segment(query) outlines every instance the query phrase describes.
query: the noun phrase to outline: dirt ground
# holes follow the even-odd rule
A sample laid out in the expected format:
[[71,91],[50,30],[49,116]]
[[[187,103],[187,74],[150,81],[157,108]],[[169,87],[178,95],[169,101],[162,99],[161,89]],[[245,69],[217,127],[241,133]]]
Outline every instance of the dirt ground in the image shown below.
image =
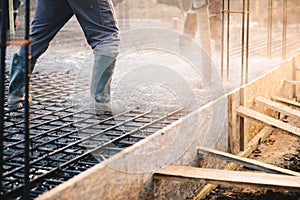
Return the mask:
[[[265,140],[261,141],[256,149],[252,152],[248,158],[297,172],[300,172],[300,138],[294,135],[290,135],[290,134],[284,131],[277,129],[273,127],[271,134],[267,136]],[[219,185],[214,189],[203,199],[206,200],[276,200],[300,200],[300,192],[291,191],[287,190],[278,190],[262,189],[254,187],[232,187],[228,188],[221,185]],[[290,117],[284,116],[281,119],[283,122],[288,123],[299,128],[300,124],[299,120]],[[198,199],[197,196],[201,191],[203,187],[202,186],[194,186],[197,188],[185,199],[192,200]],[[206,162],[210,162],[211,159],[215,163],[219,161],[219,163],[223,162],[224,165],[224,160],[208,156]],[[244,166],[239,166],[237,171],[248,171],[255,172],[255,170]],[[209,168],[214,168],[213,166],[209,166]],[[294,108],[298,110],[300,109]]]
[[[249,158],[253,159],[280,167],[298,172],[300,172],[300,139],[294,136],[291,136],[286,133],[279,130],[273,130],[270,136],[266,138],[266,140],[262,141],[258,148],[254,151],[252,153]],[[209,194],[204,200],[227,200],[231,199],[256,200],[300,200],[300,193],[285,191],[260,190],[259,188],[255,189],[251,188],[226,188],[219,186]],[[252,170],[242,166],[238,170],[247,171]]]

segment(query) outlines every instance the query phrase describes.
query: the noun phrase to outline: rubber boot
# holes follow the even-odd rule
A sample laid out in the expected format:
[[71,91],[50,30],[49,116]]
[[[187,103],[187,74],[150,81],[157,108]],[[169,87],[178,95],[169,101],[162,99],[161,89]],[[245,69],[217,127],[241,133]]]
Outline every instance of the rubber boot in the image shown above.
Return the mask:
[[112,77],[115,65],[115,58],[110,57],[102,55],[95,55],[95,59],[93,68],[91,86],[90,92],[92,97],[95,102],[95,106],[96,114],[110,114],[112,113],[110,96],[111,86]]
[[[23,108],[24,104],[25,94],[25,82],[24,78],[25,70],[25,59],[17,54],[14,54],[10,74],[10,82],[8,90],[8,107],[9,111],[17,110],[18,109]],[[29,102],[31,102],[31,98],[29,95]],[[33,67],[34,63],[33,65],[32,63],[32,69]]]

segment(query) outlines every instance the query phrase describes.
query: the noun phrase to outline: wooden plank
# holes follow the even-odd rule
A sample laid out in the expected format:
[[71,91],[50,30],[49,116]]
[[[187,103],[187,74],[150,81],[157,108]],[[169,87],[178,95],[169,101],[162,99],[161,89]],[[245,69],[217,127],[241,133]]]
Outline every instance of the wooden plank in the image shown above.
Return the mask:
[[294,81],[288,80],[284,80],[284,84],[295,85],[300,85],[300,81]]
[[300,128],[293,126],[287,123],[285,123],[279,120],[275,119],[271,117],[258,112],[242,106],[240,106],[237,113],[241,116],[244,117],[249,118],[253,120],[258,121],[265,124],[270,126],[275,127],[284,131],[293,136],[295,136],[300,137]]
[[[264,127],[253,139],[249,142],[248,147],[246,150],[239,153],[238,156],[243,157],[248,157],[256,148],[257,150],[258,145],[264,140],[271,134],[273,129],[268,127]],[[201,200],[205,198],[209,193],[217,187],[217,185],[212,184],[208,184],[203,187],[203,188],[197,195],[194,199],[195,200]],[[234,163],[229,163],[231,164],[226,165],[224,169],[227,170],[235,170],[241,165]]]
[[187,166],[170,166],[156,171],[153,177],[155,179],[168,179],[172,180],[174,178],[175,180],[180,179],[186,179],[206,182],[221,185],[229,185],[237,187],[252,186],[262,188],[267,188],[288,190],[295,191],[300,191],[300,179],[299,177],[283,175],[271,174],[262,173],[246,172],[242,172],[223,170],[212,169],[191,167]]
[[300,108],[300,103],[299,103],[296,101],[290,100],[285,98],[279,97],[272,97],[271,99],[274,101],[276,101],[287,104],[288,105],[298,107]]
[[259,104],[263,106],[279,112],[283,114],[297,119],[300,120],[300,111],[294,109],[290,107],[284,105],[262,97],[258,97],[255,99],[255,103]]
[[207,155],[212,156],[223,159],[227,161],[232,162],[248,167],[252,169],[258,170],[271,173],[280,174],[291,175],[296,176],[300,176],[300,173],[289,170],[282,168],[269,164],[265,163],[255,160],[247,158],[244,158],[227,153],[211,149],[207,148],[199,148],[197,152],[202,156],[204,153],[204,155],[209,154]]

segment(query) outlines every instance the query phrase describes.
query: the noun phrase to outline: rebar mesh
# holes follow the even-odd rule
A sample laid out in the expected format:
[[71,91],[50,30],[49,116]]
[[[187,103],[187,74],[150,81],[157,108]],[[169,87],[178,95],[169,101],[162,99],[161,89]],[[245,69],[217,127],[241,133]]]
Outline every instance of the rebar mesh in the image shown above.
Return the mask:
[[[89,87],[86,79],[79,79],[76,75],[61,73],[52,73],[48,74],[34,74],[31,79],[33,101],[31,105],[30,116],[30,179],[31,197],[35,197],[40,194],[45,192],[88,169],[128,147],[170,124],[182,116],[183,112],[179,109],[169,113],[155,113],[148,110],[144,111],[137,108],[130,109],[122,113],[115,115],[97,115],[91,106],[82,107],[70,100],[70,96],[84,91]],[[8,199],[12,199],[20,197],[24,188],[24,130],[23,110],[21,109],[14,112],[6,112],[5,116],[4,133],[4,137],[3,178],[2,182],[4,189],[2,196]],[[81,84],[77,84],[79,80]]]

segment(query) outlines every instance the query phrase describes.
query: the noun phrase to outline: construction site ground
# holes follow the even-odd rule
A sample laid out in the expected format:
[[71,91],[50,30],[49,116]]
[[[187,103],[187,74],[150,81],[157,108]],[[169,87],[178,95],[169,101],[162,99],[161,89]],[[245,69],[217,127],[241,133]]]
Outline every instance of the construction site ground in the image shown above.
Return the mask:
[[[48,50],[40,59],[35,69],[35,73],[50,73],[56,71],[62,71],[68,73],[76,72],[77,73],[83,68],[92,66],[93,60],[92,61],[93,56],[92,51],[88,45],[87,45],[81,30],[75,19],[72,19],[70,23],[62,30],[51,44]],[[290,136],[278,130],[274,130],[270,136],[266,140],[261,142],[258,149],[252,153],[251,158],[285,168],[300,172],[300,139],[295,137]],[[239,188],[230,189],[219,187],[210,193],[206,199],[252,199],[280,199],[284,200],[291,199],[298,199],[300,195],[299,193],[281,192],[281,193],[269,191],[248,189],[237,189]],[[12,54],[18,51],[18,47],[8,47],[8,66],[10,65]],[[249,170],[242,167],[238,170]],[[197,196],[196,192],[192,196]]]
[[[254,151],[252,153],[249,157],[250,158],[280,167],[298,172],[300,172],[300,139],[296,137],[290,136],[279,130],[273,130],[270,136],[266,138],[266,140],[262,141],[258,148]],[[257,188],[226,188],[219,186],[209,194],[204,200],[227,200],[231,199],[256,200],[298,200],[300,197],[300,193],[290,192],[288,191],[264,190]],[[246,171],[253,170],[242,166],[237,170]]]

